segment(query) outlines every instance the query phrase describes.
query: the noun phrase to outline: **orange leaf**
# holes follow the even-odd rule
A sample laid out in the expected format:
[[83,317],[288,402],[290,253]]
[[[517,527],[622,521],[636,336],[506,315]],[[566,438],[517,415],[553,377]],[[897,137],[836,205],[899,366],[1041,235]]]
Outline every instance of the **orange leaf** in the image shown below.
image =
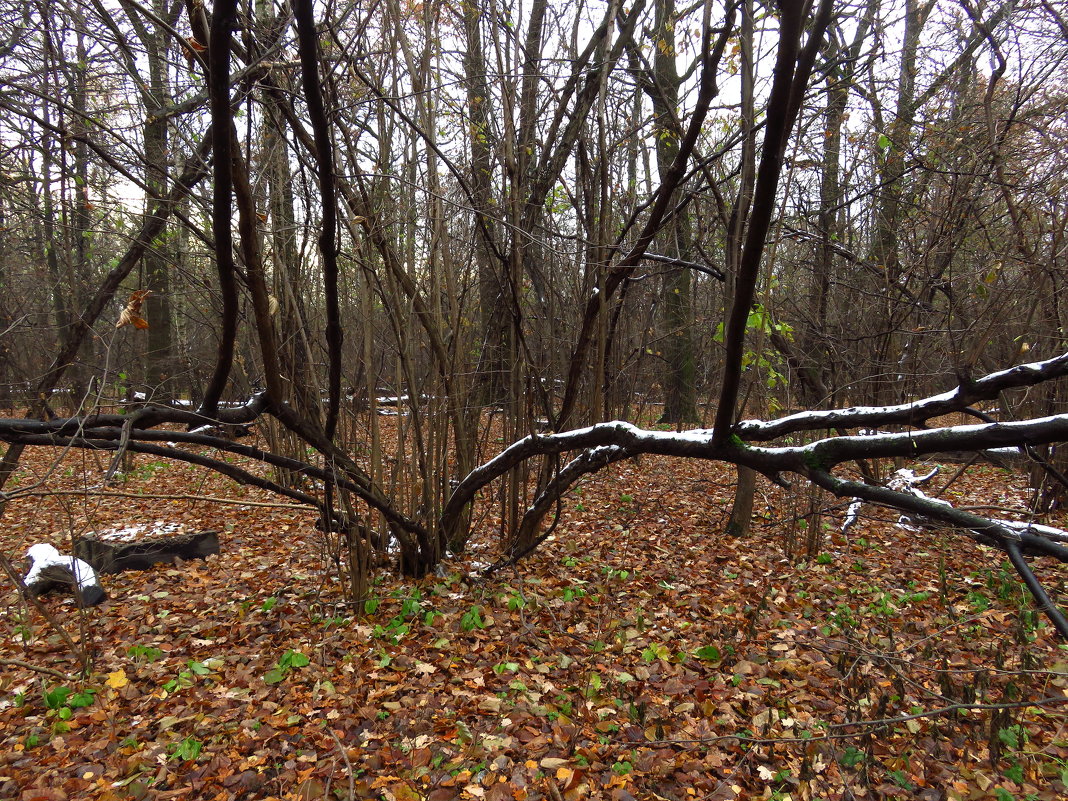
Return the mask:
[[116,328],[120,328],[126,325],[132,324],[136,329],[141,330],[147,329],[150,325],[140,315],[142,305],[145,299],[151,294],[151,290],[138,290],[131,293],[127,305],[120,314],[119,320],[116,324]]

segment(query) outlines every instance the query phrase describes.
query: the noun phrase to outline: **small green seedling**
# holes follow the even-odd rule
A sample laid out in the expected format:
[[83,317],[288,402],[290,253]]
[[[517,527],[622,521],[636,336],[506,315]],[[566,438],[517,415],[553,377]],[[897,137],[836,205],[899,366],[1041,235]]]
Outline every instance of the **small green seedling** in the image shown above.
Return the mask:
[[293,669],[302,668],[310,664],[310,659],[299,651],[287,650],[278,661],[275,666],[266,673],[264,677],[264,681],[269,684],[277,684],[284,680]]

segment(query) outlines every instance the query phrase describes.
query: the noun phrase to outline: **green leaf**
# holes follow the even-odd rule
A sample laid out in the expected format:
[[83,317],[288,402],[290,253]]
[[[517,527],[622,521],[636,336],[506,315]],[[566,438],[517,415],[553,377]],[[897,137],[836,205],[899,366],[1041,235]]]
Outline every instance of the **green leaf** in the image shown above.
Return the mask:
[[877,146],[880,150],[884,152],[890,148],[891,142],[888,137],[884,134],[880,134],[877,141]]
[[97,691],[96,689],[85,689],[71,696],[68,703],[71,708],[80,708],[89,706],[93,704],[95,695]]
[[461,617],[460,624],[461,631],[469,632],[475,629],[485,629],[485,623],[482,618],[480,606],[475,605]]
[[701,648],[696,651],[695,654],[700,659],[713,662],[717,662],[721,660],[721,653],[717,646],[713,645],[709,645]]
[[283,681],[285,675],[283,671],[278,668],[272,668],[265,674],[264,679],[265,683],[270,684],[277,684]]
[[895,770],[888,773],[896,784],[906,790],[911,791],[914,789],[912,783],[909,781],[908,776],[903,770]]
[[850,745],[843,753],[840,760],[842,765],[848,768],[852,768],[864,762],[865,758],[865,752],[858,749]]
[[47,708],[52,709],[57,709],[63,706],[70,695],[72,691],[68,688],[64,686],[59,686],[43,694],[43,699]]
[[200,755],[202,748],[202,743],[194,738],[188,737],[173,746],[172,758],[186,761],[191,761],[196,759]]
[[1006,746],[1014,750],[1019,749],[1020,745],[1019,734],[1016,727],[1001,728],[997,733],[998,739]]
[[288,651],[286,656],[290,656],[289,663],[292,667],[297,668],[308,666],[310,663],[310,658],[302,653],[295,651]]

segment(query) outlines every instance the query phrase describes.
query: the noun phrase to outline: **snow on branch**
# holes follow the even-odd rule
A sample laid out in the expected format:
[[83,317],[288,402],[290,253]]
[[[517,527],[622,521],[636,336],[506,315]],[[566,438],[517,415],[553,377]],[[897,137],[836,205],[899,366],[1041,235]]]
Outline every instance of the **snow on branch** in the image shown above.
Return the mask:
[[930,419],[951,412],[963,410],[977,401],[994,399],[1004,390],[1038,384],[1052,379],[1068,376],[1068,352],[1048,360],[1020,365],[990,374],[974,381],[962,381],[958,387],[952,390],[908,403],[878,407],[855,406],[842,409],[803,411],[771,421],[748,420],[740,422],[735,429],[738,435],[748,441],[769,441],[793,432],[838,428],[875,427],[888,424],[921,425]]
[[915,431],[848,436],[832,436],[801,446],[753,446],[744,448],[741,461],[767,473],[782,470],[804,471],[803,466],[828,468],[843,462],[861,459],[916,456],[947,451],[981,451],[994,448],[1044,444],[1068,440],[1068,413],[1041,418],[1014,422],[953,426]]

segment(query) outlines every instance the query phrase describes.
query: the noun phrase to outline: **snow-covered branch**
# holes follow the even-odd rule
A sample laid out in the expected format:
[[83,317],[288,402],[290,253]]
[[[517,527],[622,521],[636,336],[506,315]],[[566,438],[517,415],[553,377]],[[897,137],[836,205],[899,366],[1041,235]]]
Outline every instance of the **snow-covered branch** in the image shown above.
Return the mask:
[[745,420],[736,425],[735,432],[746,441],[770,441],[791,433],[829,429],[872,428],[894,424],[920,426],[933,417],[964,410],[978,401],[995,399],[1003,390],[1031,386],[1068,375],[1068,352],[1047,360],[1020,365],[990,374],[974,381],[963,381],[953,390],[904,404],[875,407],[854,406],[840,409],[804,411],[771,421]]

